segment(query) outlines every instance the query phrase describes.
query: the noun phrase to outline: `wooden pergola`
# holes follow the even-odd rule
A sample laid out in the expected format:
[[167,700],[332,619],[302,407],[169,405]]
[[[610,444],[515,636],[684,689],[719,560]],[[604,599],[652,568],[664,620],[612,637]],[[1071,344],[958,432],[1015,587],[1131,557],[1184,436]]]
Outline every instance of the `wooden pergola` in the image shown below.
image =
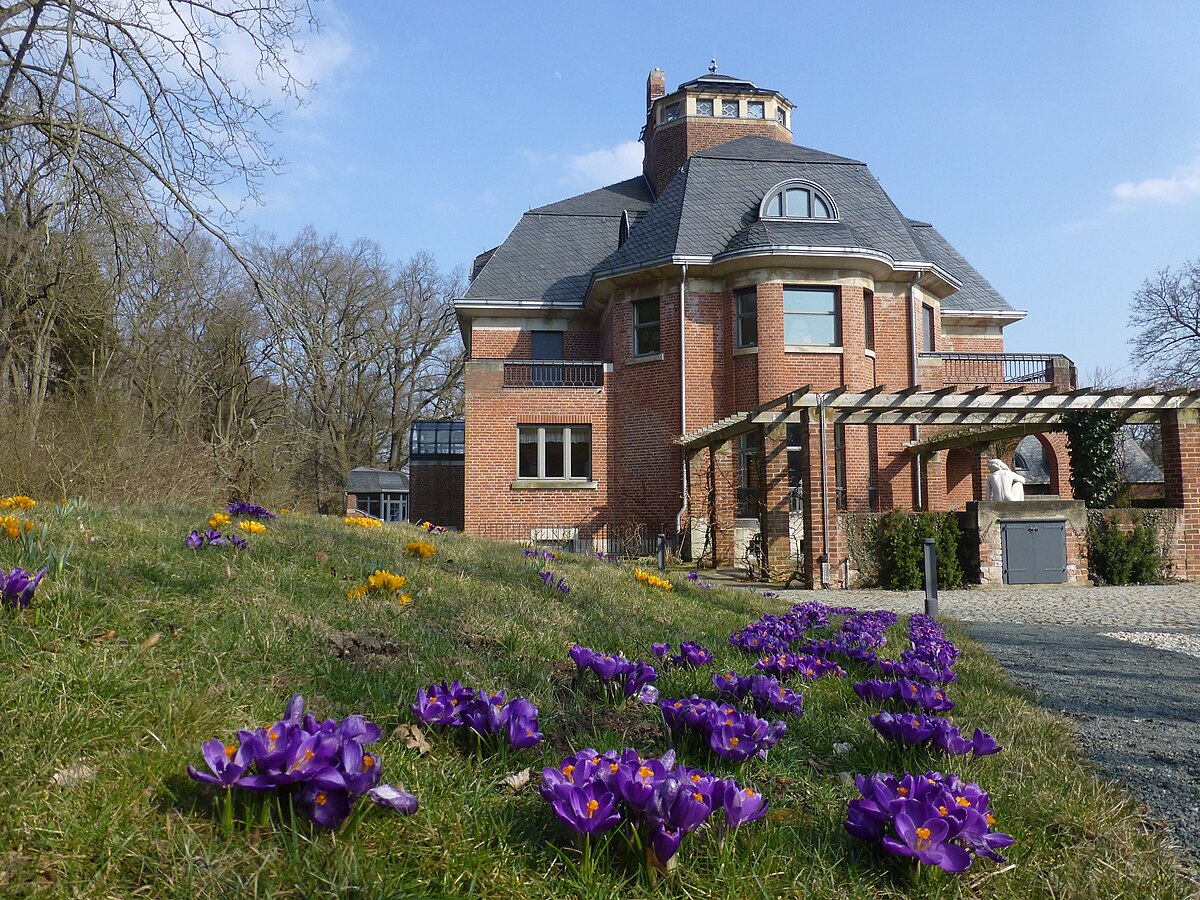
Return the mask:
[[[763,436],[765,492],[759,516],[767,569],[775,574],[787,570],[790,561],[786,455],[771,450],[783,442],[781,427],[802,426],[810,461],[806,465],[803,495],[806,574],[811,584],[818,559],[826,565],[841,549],[831,531],[832,510],[829,493],[833,469],[827,432],[831,426],[909,426],[906,438],[890,447],[892,459],[902,447],[910,456],[917,486],[908,501],[889,504],[938,510],[931,470],[928,493],[921,494],[921,471],[934,460],[941,460],[941,486],[945,491],[945,452],[961,448],[976,448],[975,500],[986,478],[982,448],[999,441],[1064,430],[1064,414],[1071,412],[1115,412],[1125,423],[1158,422],[1163,425],[1164,471],[1168,504],[1192,512],[1187,521],[1192,533],[1200,532],[1200,391],[1177,390],[1157,392],[1122,389],[1033,389],[1029,386],[930,389],[915,387],[899,391],[878,387],[861,393],[838,388],[822,392],[806,385],[751,410],[732,415],[683,435],[678,441],[693,468],[707,451],[708,466],[716,466],[718,454],[730,452],[730,443],[741,435],[757,432]],[[710,525],[727,517],[719,497],[706,511]],[[1196,541],[1195,575],[1200,578],[1200,539]],[[713,563],[721,562],[714,538]]]

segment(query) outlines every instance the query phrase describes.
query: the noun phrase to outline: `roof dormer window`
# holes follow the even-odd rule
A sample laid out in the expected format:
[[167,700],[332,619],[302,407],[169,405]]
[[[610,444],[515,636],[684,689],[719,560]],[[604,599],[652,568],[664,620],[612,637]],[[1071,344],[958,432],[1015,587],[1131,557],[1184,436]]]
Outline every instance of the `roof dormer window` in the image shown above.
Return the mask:
[[831,219],[838,218],[836,208],[831,199],[815,186],[806,182],[798,182],[792,181],[778,186],[768,193],[760,206],[760,218],[817,219]]

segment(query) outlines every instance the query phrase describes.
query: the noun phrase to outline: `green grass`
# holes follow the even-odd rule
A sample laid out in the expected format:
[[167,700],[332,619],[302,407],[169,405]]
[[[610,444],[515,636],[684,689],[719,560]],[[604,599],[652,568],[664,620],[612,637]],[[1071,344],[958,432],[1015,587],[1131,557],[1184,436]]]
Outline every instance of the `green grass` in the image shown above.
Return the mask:
[[[956,627],[948,633],[962,648],[953,719],[970,729],[978,724],[1007,746],[1003,754],[978,760],[928,759],[928,767],[956,772],[990,790],[999,828],[1015,835],[1009,866],[979,861],[963,876],[923,871],[877,854],[843,832],[844,808],[856,792],[838,774],[898,769],[904,758],[874,734],[848,680],[804,684],[806,712],[767,759],[730,771],[771,800],[769,819],[744,827],[723,862],[705,830],[684,841],[678,872],[652,886],[621,852],[609,853],[586,883],[575,874],[566,834],[536,790],[539,770],[575,748],[633,746],[654,755],[668,747],[655,712],[638,708],[618,709],[572,691],[568,641],[645,658],[651,641],[694,639],[715,650],[718,665],[748,671],[752,662],[727,644],[728,633],[778,605],[748,592],[680,586],[670,594],[636,584],[631,571],[572,556],[551,566],[573,585],[569,597],[548,596],[518,547],[451,535],[433,537],[439,553],[428,561],[406,558],[401,546],[421,533],[405,526],[365,532],[332,519],[284,516],[243,555],[184,551],[181,538],[208,517],[205,511],[176,508],[75,509],[61,516],[39,507],[34,518],[49,522],[52,544],[76,543],[62,576],[46,583],[28,612],[0,614],[0,715],[7,729],[0,747],[0,894],[103,897],[394,896],[577,897],[1185,897],[1195,890],[1161,835],[1149,832],[1126,794],[1090,774],[1063,719],[1032,706],[983,651]],[[204,740],[277,719],[292,692],[302,692],[319,716],[363,713],[385,727],[378,749],[386,780],[418,793],[422,808],[408,819],[371,809],[349,836],[286,828],[239,827],[230,838],[222,834],[211,793],[184,776]],[[540,706],[544,747],[478,762],[450,736],[429,734],[434,749],[423,757],[392,736],[418,686],[455,676],[470,685],[510,689]],[[415,601],[404,609],[383,599],[346,600],[346,590],[379,565],[406,575]],[[664,696],[712,692],[707,671],[666,673],[658,682]],[[94,769],[95,780],[70,788],[51,786],[52,775],[75,762]],[[531,785],[515,795],[498,780],[528,765],[534,770]],[[0,568],[18,561],[17,545],[0,540]],[[855,747],[847,760],[834,755],[838,741]]]

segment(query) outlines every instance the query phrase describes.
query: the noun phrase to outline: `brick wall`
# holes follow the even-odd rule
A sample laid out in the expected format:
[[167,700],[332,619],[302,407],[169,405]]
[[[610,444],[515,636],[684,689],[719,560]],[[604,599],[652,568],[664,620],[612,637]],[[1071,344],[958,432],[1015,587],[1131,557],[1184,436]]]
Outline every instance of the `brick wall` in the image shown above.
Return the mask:
[[411,461],[409,466],[410,474],[409,515],[412,522],[427,521],[460,531],[464,529],[465,497],[464,462],[433,461],[429,462]]
[[[532,345],[531,330],[512,328],[473,328],[472,333],[471,359],[530,359],[532,355]],[[606,358],[601,356],[601,334],[597,332],[565,331],[563,340],[564,348],[564,359],[596,361]]]
[[690,156],[700,151],[750,135],[758,135],[791,144],[792,134],[773,120],[757,119],[733,119],[701,117],[687,117],[661,126],[655,124],[652,118],[648,123],[643,140],[646,146],[643,169],[657,196],[661,196],[670,182]]
[[[578,527],[588,533],[604,527],[612,516],[608,508],[610,482],[607,395],[606,388],[503,388],[503,363],[478,359],[467,364],[466,374],[465,495],[466,502],[465,529],[470,533],[515,540],[528,540],[533,527]],[[545,489],[513,489],[517,477],[517,429],[520,424],[586,424],[591,425],[593,488]]]

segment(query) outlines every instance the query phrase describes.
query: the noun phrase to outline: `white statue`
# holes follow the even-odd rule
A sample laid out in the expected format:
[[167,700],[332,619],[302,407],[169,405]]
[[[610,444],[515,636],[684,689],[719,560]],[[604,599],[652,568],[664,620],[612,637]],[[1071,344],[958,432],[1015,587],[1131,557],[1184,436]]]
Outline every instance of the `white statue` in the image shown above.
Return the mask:
[[1011,470],[1002,460],[993,459],[988,462],[992,473],[988,478],[987,489],[987,501],[1023,501],[1025,477]]

